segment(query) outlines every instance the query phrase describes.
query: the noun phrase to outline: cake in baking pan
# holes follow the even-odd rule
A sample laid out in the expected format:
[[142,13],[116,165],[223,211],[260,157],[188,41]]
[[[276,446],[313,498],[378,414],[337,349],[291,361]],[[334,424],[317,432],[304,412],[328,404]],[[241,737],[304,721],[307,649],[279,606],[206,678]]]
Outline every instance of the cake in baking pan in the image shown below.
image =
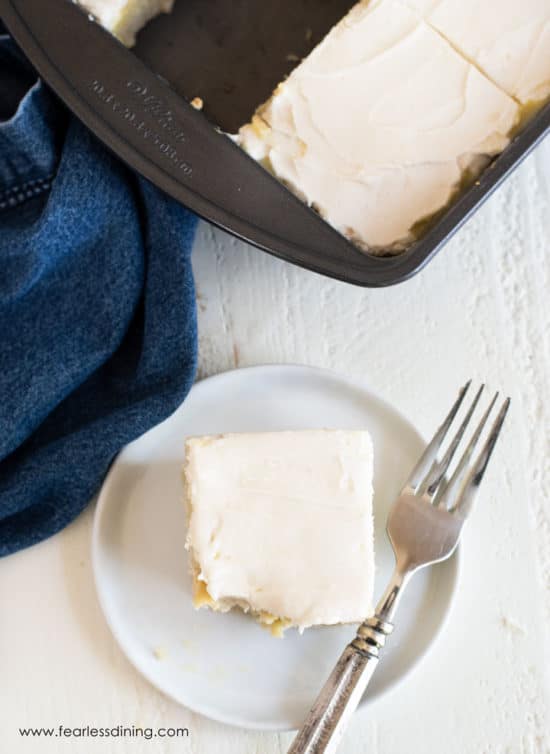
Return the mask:
[[[417,239],[431,221],[505,148],[524,121],[550,96],[550,0],[371,0],[361,0],[349,12],[279,86],[236,136],[239,144],[335,228],[362,249],[374,253],[399,253]],[[171,0],[87,0],[87,6],[128,45],[132,43],[136,32],[153,14],[171,9]]]
[[99,22],[116,36],[127,46],[132,46],[135,42],[137,32],[149,21],[155,16],[162,12],[168,12],[172,9],[174,0],[82,0],[81,4],[94,15]]

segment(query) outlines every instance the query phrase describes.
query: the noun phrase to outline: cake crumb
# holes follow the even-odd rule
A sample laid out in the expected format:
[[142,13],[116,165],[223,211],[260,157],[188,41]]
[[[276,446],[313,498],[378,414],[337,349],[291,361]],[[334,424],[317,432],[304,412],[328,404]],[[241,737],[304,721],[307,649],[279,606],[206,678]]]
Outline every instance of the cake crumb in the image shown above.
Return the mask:
[[192,107],[199,111],[203,109],[204,103],[201,97],[194,97],[191,101],[190,103]]
[[233,354],[234,366],[237,367],[240,365],[240,352],[238,346],[234,342],[233,347]]
[[297,55],[294,53],[290,53],[286,55],[286,61],[291,62],[300,62],[301,58]]
[[501,616],[501,623],[502,627],[511,633],[518,635],[526,635],[526,631],[524,627],[512,619],[505,615]]
[[156,659],[160,661],[161,661],[167,658],[168,654],[166,648],[161,646],[158,646],[153,648],[153,654]]

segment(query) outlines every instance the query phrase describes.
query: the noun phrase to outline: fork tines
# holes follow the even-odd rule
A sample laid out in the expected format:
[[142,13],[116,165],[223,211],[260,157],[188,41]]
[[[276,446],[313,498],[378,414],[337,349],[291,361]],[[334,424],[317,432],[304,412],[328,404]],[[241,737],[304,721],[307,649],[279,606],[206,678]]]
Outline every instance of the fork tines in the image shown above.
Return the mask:
[[461,390],[449,413],[431,441],[411,474],[406,486],[417,495],[422,495],[433,505],[442,506],[464,518],[468,515],[504,422],[510,403],[510,397],[504,400],[481,448],[474,457],[478,444],[499,397],[498,391],[493,397],[471,436],[451,476],[447,480],[446,475],[456,452],[464,437],[484,390],[484,384],[478,389],[463,419],[440,460],[438,458],[448,434],[472,384],[471,379]]

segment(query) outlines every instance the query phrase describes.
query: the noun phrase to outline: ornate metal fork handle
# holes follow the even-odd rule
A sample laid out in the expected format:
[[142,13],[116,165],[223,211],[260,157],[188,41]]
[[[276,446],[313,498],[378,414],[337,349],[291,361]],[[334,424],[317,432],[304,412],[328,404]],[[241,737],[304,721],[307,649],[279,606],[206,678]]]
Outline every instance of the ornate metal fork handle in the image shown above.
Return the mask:
[[504,402],[480,452],[473,458],[477,444],[497,399],[496,394],[474,432],[449,480],[446,474],[480,398],[483,387],[479,390],[441,460],[437,457],[469,387],[469,382],[461,391],[450,412],[419,460],[388,516],[387,532],[396,556],[396,568],[388,586],[376,609],[375,614],[359,627],[356,637],[344,650],[287,754],[334,754],[351,716],[359,703],[378,664],[380,651],[393,629],[393,621],[403,590],[411,576],[420,568],[447,559],[454,552],[501,429],[510,403],[509,398]]
[[393,630],[393,620],[403,588],[410,574],[403,574],[396,568],[388,589],[379,603],[374,616],[368,619],[359,627],[356,637],[344,650],[313,706],[306,721],[289,750],[289,754],[332,754],[337,748],[351,716],[359,703],[378,664],[380,650],[384,647],[386,639]]

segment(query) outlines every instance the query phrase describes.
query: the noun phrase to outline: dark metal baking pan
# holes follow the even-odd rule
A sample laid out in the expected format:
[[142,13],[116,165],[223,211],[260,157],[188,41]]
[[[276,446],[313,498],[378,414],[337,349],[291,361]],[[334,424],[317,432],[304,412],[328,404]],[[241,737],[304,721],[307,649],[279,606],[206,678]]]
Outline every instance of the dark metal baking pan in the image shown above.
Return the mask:
[[[420,270],[550,129],[550,103],[538,113],[491,164],[476,183],[462,193],[419,240],[398,256],[378,257],[359,252],[213,127],[232,132],[249,119],[256,107],[268,98],[273,88],[351,6],[350,0],[281,0],[277,3],[259,3],[249,0],[177,0],[173,13],[154,20],[141,34],[132,54],[84,17],[68,0],[33,0],[0,0],[0,15],[40,73],[65,102],[123,160],[200,215],[262,249],[301,266],[360,286],[377,287],[400,283]],[[127,86],[138,81],[184,130],[178,134],[184,142],[172,150],[184,154],[177,167],[159,153],[159,144],[136,136],[136,128],[119,116],[113,116],[111,105],[140,94]],[[184,101],[199,95],[205,102],[204,114],[196,112]],[[141,111],[140,116],[154,129],[155,113]]]

